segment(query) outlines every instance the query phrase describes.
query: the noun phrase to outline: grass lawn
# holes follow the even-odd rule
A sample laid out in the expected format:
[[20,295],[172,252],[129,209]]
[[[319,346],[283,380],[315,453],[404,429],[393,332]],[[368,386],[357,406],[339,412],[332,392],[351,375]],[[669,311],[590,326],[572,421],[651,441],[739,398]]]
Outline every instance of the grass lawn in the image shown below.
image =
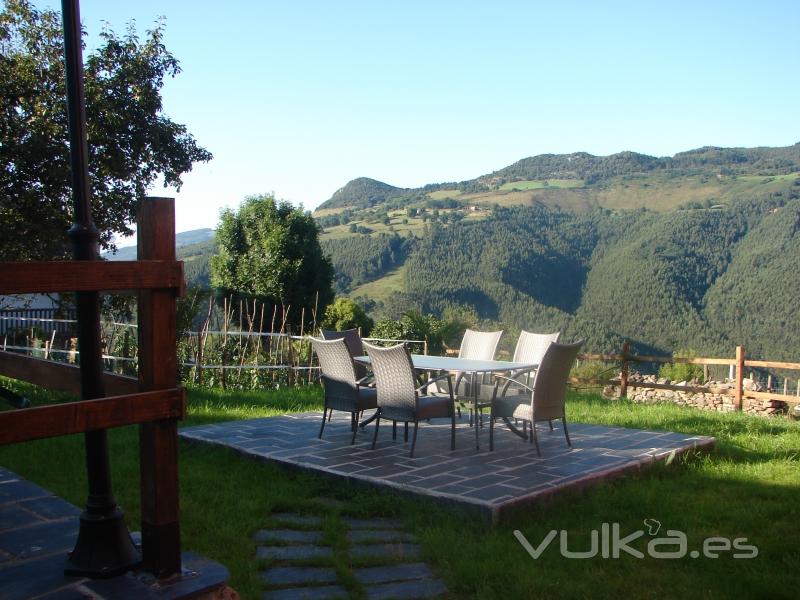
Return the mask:
[[[181,490],[183,547],[223,562],[232,570],[231,584],[246,598],[261,598],[263,591],[257,572],[267,563],[254,560],[253,532],[264,527],[271,512],[290,510],[326,516],[325,532],[335,549],[335,557],[325,562],[347,573],[340,513],[393,517],[415,533],[423,547],[423,557],[445,580],[453,598],[619,598],[796,598],[800,565],[800,508],[800,423],[731,414],[717,414],[671,405],[636,405],[625,401],[607,402],[596,396],[572,394],[567,409],[572,420],[650,429],[662,429],[715,436],[719,442],[712,454],[687,456],[627,478],[535,508],[507,524],[494,528],[422,500],[411,500],[258,463],[225,450],[181,443]],[[519,529],[534,547],[552,530],[567,530],[569,551],[588,550],[592,530],[600,530],[603,523],[618,523],[623,536],[645,528],[644,519],[658,519],[666,529],[685,532],[689,550],[702,549],[705,537],[745,538],[759,549],[757,558],[734,559],[730,550],[717,558],[641,559],[623,554],[621,558],[566,559],[561,556],[558,536],[537,560],[529,556],[514,536]],[[0,463],[80,506],[86,499],[81,435],[0,447]],[[190,389],[188,426],[214,421],[251,418],[321,408],[319,388],[298,388],[256,393],[228,393]],[[133,530],[138,528],[138,465],[135,427],[109,431],[115,491]],[[35,403],[47,402],[51,397],[24,387]],[[356,582],[346,584],[355,598],[364,594]],[[630,545],[644,551],[648,534]],[[323,498],[337,498],[341,504],[332,507]]]

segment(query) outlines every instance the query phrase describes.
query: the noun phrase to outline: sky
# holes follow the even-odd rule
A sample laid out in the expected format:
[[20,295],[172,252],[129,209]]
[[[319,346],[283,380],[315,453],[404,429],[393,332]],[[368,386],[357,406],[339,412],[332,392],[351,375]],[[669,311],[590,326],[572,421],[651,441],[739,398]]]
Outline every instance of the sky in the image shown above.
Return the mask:
[[[505,1],[272,1],[139,0],[135,2],[81,1],[81,14],[90,50],[104,25],[122,34],[131,20],[142,35],[160,16],[166,19],[164,46],[180,61],[182,72],[163,86],[164,113],[183,125],[215,156],[211,163],[195,165],[179,192],[157,186],[151,194],[176,197],[177,231],[216,226],[221,208],[236,208],[249,195],[269,193],[312,211],[352,178],[369,177],[400,187],[473,179],[532,155],[583,151],[602,156],[626,150],[662,157],[704,146],[785,146],[800,142],[800,37],[797,32],[800,4],[797,0],[730,1]],[[35,7],[60,9],[60,1],[32,0]]]

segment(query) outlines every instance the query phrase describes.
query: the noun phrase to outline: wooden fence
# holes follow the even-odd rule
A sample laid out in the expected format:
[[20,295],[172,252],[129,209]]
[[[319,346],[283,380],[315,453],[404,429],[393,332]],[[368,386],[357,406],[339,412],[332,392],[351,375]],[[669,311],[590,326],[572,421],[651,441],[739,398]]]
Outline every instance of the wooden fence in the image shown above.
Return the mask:
[[[733,358],[716,358],[637,355],[630,353],[629,344],[625,343],[620,354],[581,354],[577,359],[589,361],[610,361],[620,363],[619,397],[627,397],[628,388],[640,388],[700,393],[710,393],[733,396],[735,409],[742,410],[743,398],[759,400],[775,400],[796,404],[800,402],[800,378],[798,381],[796,394],[790,394],[788,379],[784,379],[784,388],[783,393],[771,391],[755,391],[745,389],[744,381],[747,368],[774,369],[800,371],[800,362],[789,362],[746,359],[744,346],[737,346]],[[630,365],[640,363],[673,363],[701,365],[706,369],[711,365],[734,366],[733,388],[712,388],[694,385],[678,385],[630,380]],[[572,383],[602,384],[606,381],[571,378]]]
[[[175,259],[174,224],[174,200],[147,198],[140,205],[137,219],[138,261],[77,261],[0,263],[0,294],[98,292],[138,290],[139,364],[138,378],[103,373],[104,397],[17,410],[0,411],[0,445],[84,432],[87,436],[88,465],[96,455],[89,450],[89,435],[104,434],[104,429],[134,424],[139,424],[139,443],[142,549],[144,565],[155,577],[166,578],[181,573],[178,491],[178,450],[177,421],[185,415],[185,393],[176,380],[176,297],[184,287],[183,264]],[[77,393],[84,392],[86,373],[78,367],[0,350],[0,375],[29,382],[46,388]]]

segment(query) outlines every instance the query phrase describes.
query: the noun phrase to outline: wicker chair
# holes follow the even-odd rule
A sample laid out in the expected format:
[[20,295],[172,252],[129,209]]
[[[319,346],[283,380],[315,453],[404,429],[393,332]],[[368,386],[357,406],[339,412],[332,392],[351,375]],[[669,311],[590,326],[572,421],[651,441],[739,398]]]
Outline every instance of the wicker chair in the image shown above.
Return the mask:
[[[565,415],[565,403],[567,378],[580,348],[583,344],[582,340],[573,344],[550,343],[536,372],[531,386],[520,383],[519,380],[506,377],[497,377],[491,404],[490,423],[490,450],[493,450],[493,436],[494,422],[496,418],[510,418],[519,419],[530,424],[531,434],[523,436],[536,445],[537,454],[541,456],[535,425],[536,422],[561,419],[567,444],[571,448]],[[507,393],[512,383],[523,388],[522,392]],[[500,395],[497,392],[501,379],[507,381]]]
[[[344,339],[352,357],[361,356],[365,354],[361,337],[358,329],[354,328],[340,331],[321,329],[321,337],[326,340]],[[367,378],[368,372],[367,367],[360,363],[354,363],[357,377],[359,379]]]
[[352,443],[354,443],[358,427],[358,419],[361,412],[368,409],[377,408],[377,394],[375,388],[364,386],[357,377],[353,360],[351,353],[344,339],[330,340],[323,340],[312,338],[312,345],[319,361],[325,397],[322,424],[319,434],[321,438],[329,412],[338,410],[351,413]]
[[[493,360],[496,352],[497,346],[504,331],[483,332],[467,329],[463,336],[459,351],[459,358],[482,360]],[[474,398],[476,390],[473,386],[483,383],[483,377],[473,373],[457,372],[454,388],[457,397]],[[472,425],[473,411],[470,407],[470,425]],[[459,394],[459,387],[463,384],[463,391]],[[457,411],[460,417],[460,405]]]
[[[408,441],[408,422],[414,422],[413,438],[409,456],[413,458],[419,421],[440,417],[451,417],[451,450],[455,450],[455,409],[452,388],[452,376],[447,374],[426,382],[421,386],[417,386],[412,360],[407,347],[403,344],[385,348],[365,344],[376,381],[378,410],[372,447],[375,448],[381,418],[393,420],[393,438],[396,437],[396,425],[398,421],[405,423],[405,441]],[[422,395],[424,390],[430,385],[443,379],[447,379],[448,396]]]

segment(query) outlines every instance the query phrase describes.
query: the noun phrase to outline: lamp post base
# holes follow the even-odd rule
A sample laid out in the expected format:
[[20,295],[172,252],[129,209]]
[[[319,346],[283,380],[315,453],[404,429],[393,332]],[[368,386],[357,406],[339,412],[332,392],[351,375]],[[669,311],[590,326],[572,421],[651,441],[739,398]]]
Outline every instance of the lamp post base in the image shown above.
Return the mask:
[[85,511],[81,514],[79,534],[75,547],[68,557],[64,572],[68,576],[80,576],[94,578],[110,578],[115,577],[135,568],[142,562],[141,554],[134,545],[123,519],[123,512],[116,507],[110,515],[95,515]]

